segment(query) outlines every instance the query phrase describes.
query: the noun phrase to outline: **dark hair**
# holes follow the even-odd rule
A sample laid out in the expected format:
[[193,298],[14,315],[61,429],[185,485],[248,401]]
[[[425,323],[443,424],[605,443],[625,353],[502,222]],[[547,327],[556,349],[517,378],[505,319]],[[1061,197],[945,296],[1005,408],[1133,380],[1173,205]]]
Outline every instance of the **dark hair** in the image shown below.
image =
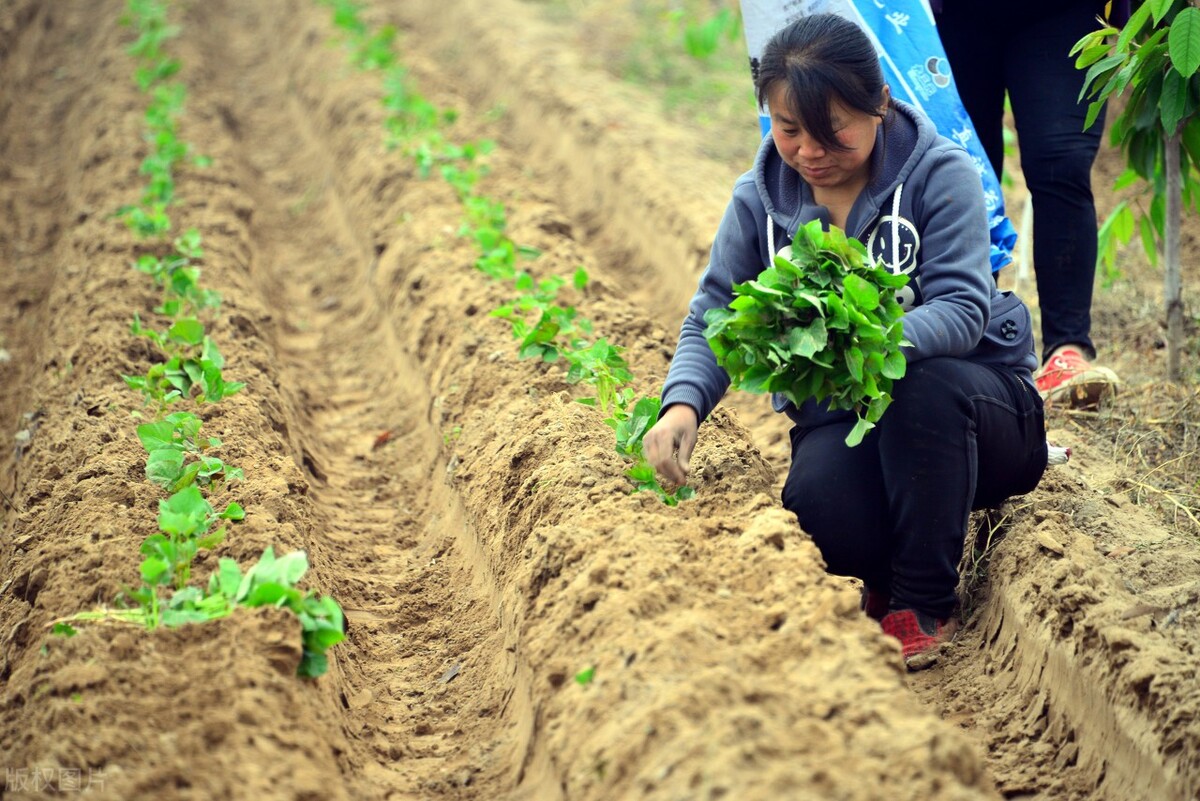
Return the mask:
[[768,93],[776,83],[785,83],[788,109],[802,119],[807,133],[827,149],[846,150],[837,139],[830,120],[830,103],[839,99],[846,107],[875,116],[879,116],[884,82],[879,59],[867,35],[853,22],[837,14],[815,14],[801,17],[778,32],[767,42],[759,62],[755,82],[756,97],[761,107],[766,107]]

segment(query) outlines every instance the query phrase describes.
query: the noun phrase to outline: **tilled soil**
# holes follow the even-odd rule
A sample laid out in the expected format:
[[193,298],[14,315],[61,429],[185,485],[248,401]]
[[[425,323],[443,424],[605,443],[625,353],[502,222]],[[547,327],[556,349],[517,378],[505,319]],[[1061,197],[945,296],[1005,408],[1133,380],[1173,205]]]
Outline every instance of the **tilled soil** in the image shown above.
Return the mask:
[[[694,461],[697,498],[673,509],[630,489],[609,428],[556,367],[519,360],[507,326],[487,313],[511,297],[473,268],[476,247],[456,234],[464,211],[453,189],[384,147],[379,77],[349,67],[324,6],[299,0],[214,0],[175,8],[188,103],[181,134],[214,164],[181,170],[173,219],[205,237],[204,283],[224,297],[213,334],[242,393],[198,412],[246,477],[213,500],[241,502],[248,516],[195,571],[205,576],[224,555],[248,565],[267,547],[308,552],[308,586],[336,597],[347,612],[349,639],[331,648],[331,671],[313,682],[297,678],[299,627],[285,612],[242,610],[216,623],[150,632],[113,623],[85,625],[69,640],[47,634],[56,619],[105,604],[138,579],[139,542],[154,529],[159,490],[147,481],[133,414],[141,403],[120,377],[145,371],[152,349],[128,332],[132,314],[150,315],[156,291],[130,264],[142,247],[111,214],[139,196],[143,97],[133,84],[121,2],[15,2],[0,10],[0,344],[0,445],[0,611],[3,798],[26,799],[85,790],[98,798],[746,799],[1195,798],[1200,791],[1195,547],[1128,499],[1121,468],[1096,458],[1074,428],[1049,432],[1078,455],[1030,495],[976,521],[994,541],[989,560],[964,566],[969,626],[934,670],[905,675],[897,646],[860,612],[854,584],[825,574],[817,551],[776,499],[787,436],[759,399],[734,397],[705,424]],[[518,2],[373,3],[371,22],[397,24],[412,80],[436,105],[461,112],[446,134],[454,141],[496,140],[484,193],[505,202],[512,240],[543,251],[528,269],[546,277],[586,268],[593,279],[577,306],[596,328],[624,346],[641,392],[655,392],[735,172],[697,157],[695,133],[672,128],[560,47],[564,35]]]

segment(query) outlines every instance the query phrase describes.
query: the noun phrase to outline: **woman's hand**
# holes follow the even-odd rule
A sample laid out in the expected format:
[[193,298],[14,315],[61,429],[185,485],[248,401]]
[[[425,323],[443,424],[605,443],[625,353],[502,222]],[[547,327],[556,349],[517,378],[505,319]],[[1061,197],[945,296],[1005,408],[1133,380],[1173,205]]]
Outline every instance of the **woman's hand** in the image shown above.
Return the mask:
[[690,459],[697,440],[698,420],[697,412],[689,405],[676,403],[670,406],[650,430],[643,436],[643,454],[647,460],[662,476],[680,486],[686,483]]

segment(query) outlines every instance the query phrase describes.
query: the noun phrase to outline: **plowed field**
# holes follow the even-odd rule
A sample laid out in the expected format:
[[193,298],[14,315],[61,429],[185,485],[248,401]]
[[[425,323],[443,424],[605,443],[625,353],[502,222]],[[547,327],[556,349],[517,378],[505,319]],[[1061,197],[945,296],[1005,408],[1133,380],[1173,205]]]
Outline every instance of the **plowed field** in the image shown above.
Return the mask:
[[[146,371],[151,347],[129,332],[134,312],[151,318],[157,290],[130,265],[142,246],[112,213],[139,196],[144,98],[133,83],[123,2],[10,0],[0,10],[0,354],[0,726],[1,798],[212,799],[1035,799],[1182,800],[1200,798],[1200,551],[1187,515],[1164,515],[1139,474],[1084,418],[1052,412],[1050,438],[1074,451],[1034,492],[974,521],[990,558],[964,566],[967,627],[937,669],[907,676],[896,644],[859,611],[855,584],[825,574],[818,552],[778,501],[778,474],[787,466],[786,429],[760,397],[733,397],[704,425],[694,462],[696,498],[673,508],[631,488],[609,429],[558,367],[520,359],[506,323],[487,314],[512,298],[475,268],[476,245],[458,235],[463,206],[451,187],[384,146],[379,76],[350,67],[325,5],[295,0],[177,2],[171,46],[189,93],[180,131],[213,165],[181,168],[172,217],[205,237],[204,281],[224,298],[212,331],[242,392],[199,414],[246,477],[214,500],[241,502],[247,516],[194,570],[206,576],[221,555],[252,563],[266,546],[309,554],[305,585],[339,600],[349,637],[330,649],[330,671],[314,681],[296,677],[301,635],[292,614],[242,608],[220,621],[152,631],[113,622],[82,624],[70,639],[49,634],[54,620],[111,603],[123,586],[138,584],[139,543],[154,530],[160,490],[146,479],[133,417],[142,402],[120,377]],[[586,30],[513,0],[371,0],[364,16],[399,27],[398,47],[413,82],[436,106],[459,112],[444,134],[453,141],[495,140],[482,189],[505,204],[512,241],[541,250],[531,272],[566,276],[582,265],[592,278],[577,307],[624,352],[643,394],[661,387],[680,322],[734,177],[745,167],[704,157],[703,132],[672,121],[576,54]],[[1097,314],[1114,363],[1138,394],[1156,386],[1162,359],[1129,305]]]

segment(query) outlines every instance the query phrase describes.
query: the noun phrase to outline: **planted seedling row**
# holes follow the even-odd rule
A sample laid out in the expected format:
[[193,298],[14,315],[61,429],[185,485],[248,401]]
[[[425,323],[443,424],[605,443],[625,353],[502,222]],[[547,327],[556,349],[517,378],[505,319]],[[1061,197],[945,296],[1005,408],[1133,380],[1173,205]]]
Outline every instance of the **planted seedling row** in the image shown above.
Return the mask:
[[[223,374],[224,360],[204,325],[219,311],[220,296],[201,286],[202,237],[194,228],[168,241],[172,225],[168,209],[175,199],[174,167],[193,151],[178,135],[178,121],[184,110],[185,86],[172,80],[181,65],[167,54],[163,45],[180,31],[168,23],[166,0],[130,0],[123,22],[135,28],[137,38],[127,51],[138,60],[134,81],[149,98],[146,114],[146,139],[152,147],[140,170],[148,179],[138,204],[123,207],[115,213],[148,247],[133,266],[153,279],[162,292],[162,301],[152,312],[166,319],[165,329],[149,328],[136,313],[130,331],[155,345],[163,359],[152,364],[142,376],[123,376],[127,385],[141,393],[149,419],[136,428],[147,454],[146,477],[170,494],[159,502],[158,530],[141,544],[140,586],[123,590],[114,608],[78,613],[55,623],[54,633],[72,635],[71,621],[120,620],[152,628],[213,620],[229,615],[236,607],[279,606],[295,612],[302,626],[303,655],[297,674],[314,678],[327,671],[326,649],[344,639],[342,611],[335,600],[296,587],[309,566],[302,550],[277,558],[270,546],[244,574],[235,560],[223,557],[205,585],[192,584],[192,564],[200,551],[215,549],[225,538],[230,523],[244,518],[244,509],[232,501],[219,513],[205,496],[245,478],[242,469],[226,464],[212,452],[223,445],[218,438],[201,436],[202,420],[194,411],[172,411],[183,404],[213,404],[242,390],[245,384],[227,381]],[[208,159],[192,157],[196,164],[207,166]],[[146,419],[146,414],[134,411],[135,418]]]
[[[652,491],[669,506],[693,496],[690,486],[667,492],[642,453],[642,437],[658,418],[658,395],[638,398],[631,384],[635,378],[622,354],[624,348],[594,335],[592,325],[573,306],[560,303],[558,295],[569,279],[557,276],[539,280],[517,266],[520,259],[534,260],[541,254],[536,249],[517,245],[507,234],[507,212],[502,202],[479,194],[478,183],[488,170],[482,158],[493,151],[494,143],[487,141],[457,145],[447,140],[440,127],[456,119],[453,112],[439,110],[413,90],[394,51],[395,27],[387,25],[373,32],[360,16],[361,4],[352,0],[318,0],[332,9],[332,21],[344,38],[351,62],[359,68],[382,72],[385,145],[412,158],[419,176],[427,179],[435,169],[454,188],[464,208],[464,220],[458,235],[474,240],[480,252],[474,267],[494,280],[511,282],[518,296],[490,312],[492,316],[508,320],[518,345],[518,357],[565,364],[567,383],[589,386],[596,396],[576,399],[599,409],[606,424],[615,430],[617,453],[631,464],[626,472],[634,484],[634,491]],[[584,294],[589,278],[581,266],[568,281],[576,293]]]

